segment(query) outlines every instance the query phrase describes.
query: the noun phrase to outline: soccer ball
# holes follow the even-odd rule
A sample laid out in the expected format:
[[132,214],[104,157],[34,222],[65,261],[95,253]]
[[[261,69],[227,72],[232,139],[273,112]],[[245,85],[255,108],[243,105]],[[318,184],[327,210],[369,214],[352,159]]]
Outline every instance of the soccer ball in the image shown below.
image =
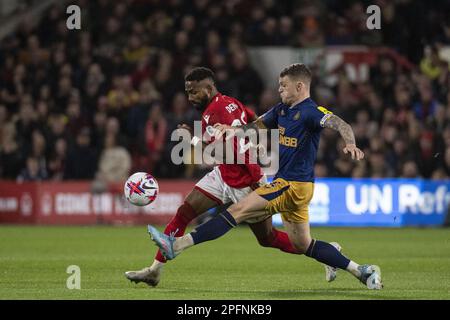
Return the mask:
[[151,175],[147,173],[143,172],[137,172],[130,176],[127,180],[124,186],[124,194],[127,200],[134,205],[139,206],[145,206],[151,203],[156,199],[159,189],[158,183],[155,178]]

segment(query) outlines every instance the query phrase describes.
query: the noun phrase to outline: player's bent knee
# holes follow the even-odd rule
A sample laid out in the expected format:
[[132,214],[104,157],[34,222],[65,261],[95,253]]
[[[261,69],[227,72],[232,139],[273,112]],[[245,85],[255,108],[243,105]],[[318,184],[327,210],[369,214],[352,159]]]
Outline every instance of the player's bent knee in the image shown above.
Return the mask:
[[294,241],[293,244],[294,247],[299,254],[304,254],[306,253],[309,246],[309,242],[305,241]]

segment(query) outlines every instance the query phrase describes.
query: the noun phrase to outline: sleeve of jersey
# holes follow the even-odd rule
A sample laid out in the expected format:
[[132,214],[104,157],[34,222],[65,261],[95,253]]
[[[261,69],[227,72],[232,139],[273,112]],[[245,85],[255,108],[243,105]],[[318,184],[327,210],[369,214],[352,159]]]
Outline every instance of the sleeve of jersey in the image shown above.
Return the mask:
[[247,107],[244,107],[246,112],[248,121],[249,123],[254,121],[258,118],[257,117],[254,111],[251,109]]
[[325,108],[326,107],[318,106],[317,107],[310,109],[307,116],[309,126],[313,129],[319,130],[323,128],[325,125],[326,120],[333,115],[333,113]]
[[270,129],[274,129],[278,128],[278,113],[280,106],[281,105],[277,105],[273,107],[268,111],[264,114],[262,115],[261,119],[265,126]]
[[[215,111],[211,113],[207,123],[205,126],[206,135],[209,139],[209,143],[211,143],[215,141],[214,135],[216,130],[213,126],[218,123],[227,125],[231,125],[234,119],[235,119],[231,114],[226,111],[224,107],[217,105],[217,107],[213,110]],[[225,140],[225,137],[221,138]]]
[[209,113],[211,114],[204,115],[202,121],[203,131],[203,141],[207,144],[213,143],[215,139],[214,136],[214,130],[215,132],[214,124],[217,123],[216,117],[215,113]]

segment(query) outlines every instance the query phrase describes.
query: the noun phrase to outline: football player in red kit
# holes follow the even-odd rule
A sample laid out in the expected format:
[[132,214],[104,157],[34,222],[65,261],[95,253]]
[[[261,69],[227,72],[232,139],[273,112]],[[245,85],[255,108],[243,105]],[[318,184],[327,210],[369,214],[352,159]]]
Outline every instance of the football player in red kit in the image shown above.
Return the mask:
[[[243,164],[220,164],[216,166],[198,182],[182,204],[178,209],[176,214],[166,227],[163,233],[168,234],[175,232],[177,237],[183,235],[188,224],[194,219],[210,209],[231,202],[236,203],[254,190],[262,182],[266,182],[259,164],[245,163]],[[192,70],[185,76],[185,88],[189,102],[202,112],[202,133],[207,142],[195,136],[191,143],[211,143],[214,139],[214,124],[219,123],[235,126],[240,126],[257,119],[255,113],[247,108],[238,100],[220,93],[216,88],[214,73],[209,69],[200,67]],[[262,221],[254,220],[247,221],[258,241],[261,246],[277,248],[288,253],[298,253],[292,245],[286,233],[273,228],[271,216]],[[152,265],[139,271],[129,271],[124,274],[128,279],[137,283],[144,282],[152,286],[156,286],[160,280],[162,269],[166,261],[162,254],[158,251]],[[184,124],[181,128],[191,129]]]

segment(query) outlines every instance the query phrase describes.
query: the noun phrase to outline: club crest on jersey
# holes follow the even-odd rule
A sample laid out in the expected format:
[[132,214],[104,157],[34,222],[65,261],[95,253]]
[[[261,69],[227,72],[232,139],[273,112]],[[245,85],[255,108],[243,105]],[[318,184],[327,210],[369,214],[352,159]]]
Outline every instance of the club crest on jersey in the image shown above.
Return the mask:
[[285,112],[284,109],[281,109],[280,114],[281,116],[285,116]]
[[204,115],[204,117],[203,117],[206,123],[210,122],[209,121],[210,115]]
[[300,112],[299,111],[294,115],[293,119],[295,120],[299,120],[300,116]]

